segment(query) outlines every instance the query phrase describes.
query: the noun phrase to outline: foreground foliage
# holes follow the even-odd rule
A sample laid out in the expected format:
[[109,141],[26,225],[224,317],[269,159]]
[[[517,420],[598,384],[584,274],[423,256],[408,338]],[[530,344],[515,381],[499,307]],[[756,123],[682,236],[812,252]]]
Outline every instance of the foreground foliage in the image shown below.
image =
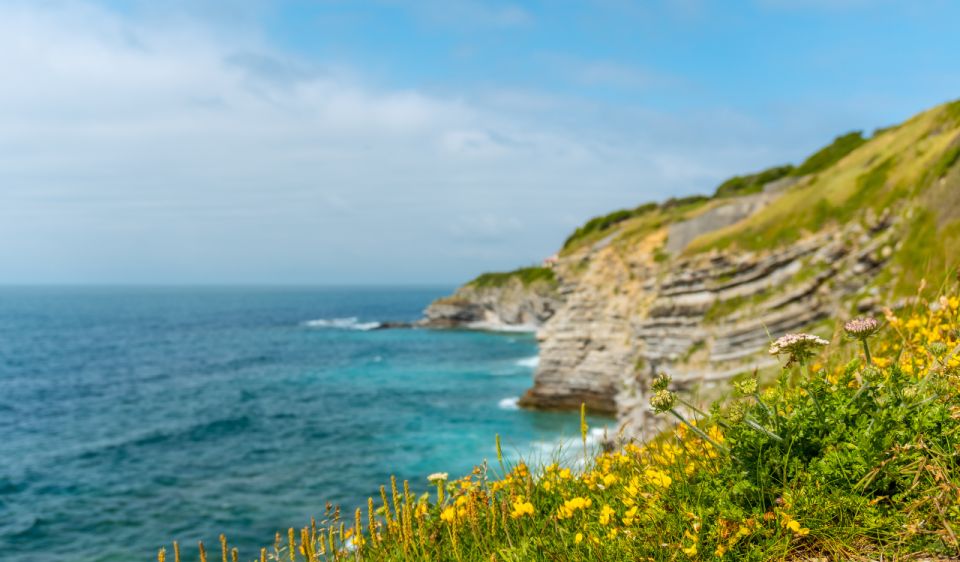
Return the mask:
[[[895,557],[913,553],[960,555],[960,321],[960,300],[955,291],[930,301],[920,299],[896,313],[887,309],[881,322],[871,319],[848,322],[846,339],[839,332],[825,348],[819,338],[803,335],[781,338],[770,349],[786,360],[779,378],[764,390],[753,377],[736,381],[732,400],[705,413],[685,404],[671,389],[668,376],[655,381],[651,404],[657,410],[679,418],[677,425],[650,444],[631,443],[588,459],[584,424],[584,463],[533,468],[521,463],[509,467],[500,456],[496,467],[482,465],[463,478],[449,481],[445,473],[430,476],[437,493],[414,496],[407,483],[381,488],[379,497],[347,516],[328,508],[326,518],[298,531],[291,529],[259,554],[261,560],[701,560],[844,559]],[[217,559],[239,558],[223,539]]]

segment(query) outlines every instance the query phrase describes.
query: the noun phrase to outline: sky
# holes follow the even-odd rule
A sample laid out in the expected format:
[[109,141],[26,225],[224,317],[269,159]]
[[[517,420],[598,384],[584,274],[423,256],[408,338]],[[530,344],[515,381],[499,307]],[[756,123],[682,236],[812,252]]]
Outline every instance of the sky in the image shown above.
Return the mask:
[[672,196],[711,192],[726,177],[788,162],[795,163],[842,132],[891,125],[934,105],[960,97],[960,2],[871,0],[552,0],[539,2],[460,0],[256,0],[244,1],[0,0],[0,284],[454,284],[486,271],[533,265],[557,250],[571,230],[592,216]]

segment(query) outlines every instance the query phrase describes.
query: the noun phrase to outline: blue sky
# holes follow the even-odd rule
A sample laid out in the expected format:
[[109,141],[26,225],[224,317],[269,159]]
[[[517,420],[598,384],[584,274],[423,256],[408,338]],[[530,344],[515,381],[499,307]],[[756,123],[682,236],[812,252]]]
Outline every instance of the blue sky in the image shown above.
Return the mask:
[[529,265],[554,252],[571,230],[591,216],[671,196],[711,192],[725,177],[800,159],[841,132],[891,125],[935,104],[960,97],[960,44],[955,39],[960,3],[946,1],[818,0],[517,2],[445,1],[190,1],[0,0],[0,283],[456,283],[485,271]]

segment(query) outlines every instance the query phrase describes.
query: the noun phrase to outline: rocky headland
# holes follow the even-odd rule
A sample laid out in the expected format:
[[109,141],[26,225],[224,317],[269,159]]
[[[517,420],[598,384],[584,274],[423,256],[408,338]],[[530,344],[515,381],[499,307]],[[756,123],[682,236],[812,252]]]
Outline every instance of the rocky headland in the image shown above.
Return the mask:
[[712,197],[691,197],[619,211],[591,220],[570,236],[550,266],[482,276],[428,307],[421,326],[537,330],[541,354],[533,385],[519,402],[522,407],[570,410],[585,402],[591,411],[616,415],[626,436],[648,436],[658,429],[647,407],[648,385],[657,371],[669,371],[677,388],[693,400],[715,400],[724,380],[776,365],[765,352],[770,340],[791,331],[806,330],[833,337],[835,319],[893,304],[922,281],[939,282],[952,251],[960,244],[960,101],[933,109],[865,139],[859,132],[842,136],[797,166],[782,166],[725,181]]

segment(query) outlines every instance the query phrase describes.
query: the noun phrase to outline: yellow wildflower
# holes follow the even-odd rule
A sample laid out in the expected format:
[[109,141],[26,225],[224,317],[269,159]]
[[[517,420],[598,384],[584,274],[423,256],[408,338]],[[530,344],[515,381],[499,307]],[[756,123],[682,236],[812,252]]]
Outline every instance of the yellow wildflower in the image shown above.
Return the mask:
[[655,469],[649,468],[644,471],[647,481],[657,486],[665,488],[670,486],[672,482],[672,479],[662,471]]
[[447,507],[442,511],[441,516],[441,520],[449,523],[453,521],[456,516],[456,512],[454,507]]
[[513,502],[513,510],[511,513],[511,517],[515,519],[527,515],[534,515],[534,508],[531,502],[525,501],[521,498],[518,499]]
[[610,523],[611,517],[616,513],[613,509],[606,505],[604,505],[601,509],[599,520],[601,525],[606,525]]
[[575,535],[574,541],[577,545],[583,541],[583,533],[579,532]]

